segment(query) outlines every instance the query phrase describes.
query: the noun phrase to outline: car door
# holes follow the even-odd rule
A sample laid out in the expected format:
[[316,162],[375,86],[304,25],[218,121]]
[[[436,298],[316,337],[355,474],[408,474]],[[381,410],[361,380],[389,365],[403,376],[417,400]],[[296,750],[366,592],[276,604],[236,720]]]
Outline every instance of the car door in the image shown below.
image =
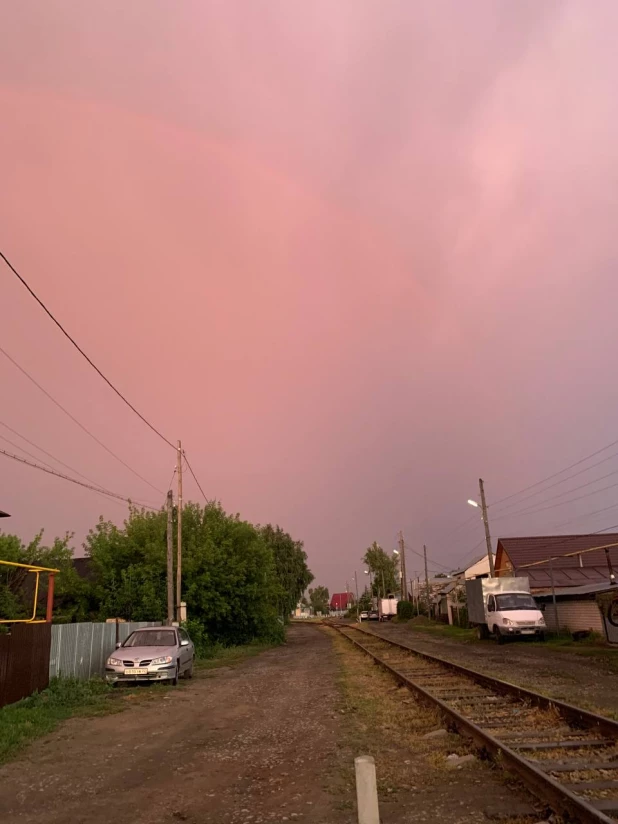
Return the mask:
[[488,601],[487,614],[487,623],[490,630],[492,632],[495,621],[496,604],[494,596],[490,594]]
[[193,646],[187,633],[183,628],[178,630],[180,645],[180,653],[181,669],[186,669],[190,666],[193,656]]

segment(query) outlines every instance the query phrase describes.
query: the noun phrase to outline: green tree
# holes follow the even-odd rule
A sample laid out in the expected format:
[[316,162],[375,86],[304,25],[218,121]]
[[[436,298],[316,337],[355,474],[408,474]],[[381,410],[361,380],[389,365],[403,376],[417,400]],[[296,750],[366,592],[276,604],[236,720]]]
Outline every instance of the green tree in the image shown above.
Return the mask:
[[366,589],[359,597],[358,607],[361,612],[368,611],[372,609],[372,600],[371,593]]
[[[183,508],[182,597],[188,604],[189,619],[203,627],[202,643],[241,644],[257,638],[274,640],[282,637],[282,609],[292,609],[311,577],[301,543],[294,541],[278,527],[257,527],[235,515],[227,514],[217,502],[203,506],[188,502]],[[121,617],[134,620],[164,620],[166,613],[166,513],[131,509],[122,528],[102,518],[88,536],[85,547],[91,559],[96,582],[94,586],[102,617]]]
[[309,589],[309,598],[310,602],[315,614],[319,613],[326,614],[329,610],[329,592],[327,587],[323,586],[318,586],[313,589]]
[[[72,535],[68,534],[63,538],[56,537],[51,545],[43,544],[43,529],[26,545],[18,536],[0,532],[0,559],[16,563],[36,565],[61,570],[55,577],[55,621],[86,620],[88,611],[88,586],[78,576],[73,566],[73,550],[70,546]],[[0,565],[0,617],[6,619],[30,617],[32,613],[35,585],[35,576],[26,569]],[[48,575],[42,572],[39,579],[39,588],[37,602],[37,617],[44,617],[44,613],[48,586]]]
[[366,550],[362,560],[372,572],[373,580],[373,594],[382,597],[388,594],[397,592],[399,588],[398,571],[399,567],[397,558],[388,555],[376,541]]
[[278,526],[268,525],[258,528],[261,536],[272,551],[275,565],[275,570],[280,589],[277,599],[278,613],[288,622],[302,595],[313,580],[313,576],[307,565],[307,556],[303,548],[303,543],[295,540]]

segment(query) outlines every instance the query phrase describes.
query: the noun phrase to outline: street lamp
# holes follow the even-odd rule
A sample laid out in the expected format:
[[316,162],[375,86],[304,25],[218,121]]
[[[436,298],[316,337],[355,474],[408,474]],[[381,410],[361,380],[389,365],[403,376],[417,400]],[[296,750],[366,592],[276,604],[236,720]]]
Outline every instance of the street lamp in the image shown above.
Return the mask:
[[487,506],[485,496],[483,480],[479,478],[479,490],[480,492],[481,504],[472,499],[468,499],[467,503],[476,508],[481,508],[482,513],[482,518],[484,525],[488,557],[490,577],[495,577],[495,573],[493,556],[487,511]]
[[359,600],[358,589],[358,583],[357,574],[355,570],[354,575],[356,594],[356,603],[357,621],[360,621]]
[[0,518],[10,517],[10,514],[3,511],[0,511]]
[[373,580],[372,571],[369,569],[365,570],[364,569],[364,574],[369,576],[370,584],[371,606],[373,609]]

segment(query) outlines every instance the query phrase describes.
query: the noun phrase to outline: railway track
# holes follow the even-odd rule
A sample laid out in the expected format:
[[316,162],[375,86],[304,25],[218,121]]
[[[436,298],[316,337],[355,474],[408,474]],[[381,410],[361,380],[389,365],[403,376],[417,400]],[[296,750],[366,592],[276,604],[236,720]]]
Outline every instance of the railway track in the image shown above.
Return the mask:
[[578,822],[614,824],[618,821],[618,722],[446,661],[356,626],[340,626],[328,624],[425,701],[438,706],[450,725],[468,737],[522,780],[525,785],[556,812]]

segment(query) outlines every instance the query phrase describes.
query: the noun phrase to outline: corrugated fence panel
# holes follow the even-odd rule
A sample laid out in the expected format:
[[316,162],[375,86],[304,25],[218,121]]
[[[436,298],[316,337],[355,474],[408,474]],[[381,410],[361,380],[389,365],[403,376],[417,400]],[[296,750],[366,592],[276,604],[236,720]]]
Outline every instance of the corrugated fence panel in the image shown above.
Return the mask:
[[[95,675],[103,675],[106,660],[116,647],[116,623],[95,623],[85,622],[73,624],[57,624],[52,626],[51,639],[51,653],[49,665],[50,678],[59,676],[74,677],[85,680]],[[118,624],[118,637],[122,643],[135,629],[151,626],[161,626],[160,622],[130,622]]]

